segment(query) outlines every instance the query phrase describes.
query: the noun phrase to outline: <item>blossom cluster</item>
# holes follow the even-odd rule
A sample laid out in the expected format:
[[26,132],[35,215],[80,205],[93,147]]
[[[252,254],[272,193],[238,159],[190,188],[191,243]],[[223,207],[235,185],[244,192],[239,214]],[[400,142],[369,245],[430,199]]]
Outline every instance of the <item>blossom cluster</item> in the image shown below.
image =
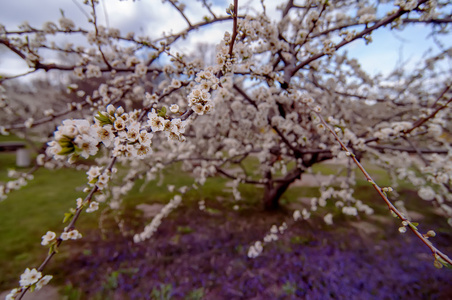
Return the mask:
[[295,210],[293,213],[293,217],[294,221],[302,220],[306,220],[310,218],[311,213],[305,208],[303,208],[301,212],[299,210]]
[[264,245],[270,243],[279,239],[278,234],[282,234],[286,231],[287,227],[287,225],[284,221],[281,226],[272,225],[270,232],[269,232],[264,236],[263,241],[257,241],[252,245],[250,247],[247,254],[249,258],[256,258],[262,253]]
[[65,155],[70,155],[71,158],[76,159],[79,155],[87,159],[90,155],[94,155],[99,151],[97,146],[99,142],[94,138],[94,133],[89,121],[81,119],[76,120],[64,120],[62,125],[58,126],[57,130],[54,134],[54,140],[48,143],[48,147],[46,151],[47,155],[56,159],[61,159],[65,158]]
[[[4,184],[0,184],[0,202],[6,199],[7,198],[7,194],[14,190],[18,190],[22,187],[27,185],[27,180],[31,180],[35,177],[34,176],[30,174],[16,174],[15,172],[15,176],[18,179],[8,181]],[[13,176],[8,176],[11,177]]]
[[69,230],[65,230],[60,236],[60,237],[63,241],[68,240],[70,239],[75,240],[82,238],[82,236],[80,232],[76,229],[73,229]]
[[[183,121],[179,118],[175,118],[170,120],[165,118],[166,114],[162,116],[161,112],[157,114],[153,108],[149,114],[148,112],[148,119],[147,123],[151,128],[153,132],[163,131],[169,140],[185,141],[185,137],[183,135],[185,132],[185,128],[187,124],[187,121]],[[171,109],[178,112],[178,107],[176,108],[173,104]]]
[[110,172],[107,170],[103,170],[103,168],[98,166],[92,166],[86,173],[88,176],[88,184],[92,186],[96,186],[101,190],[103,190],[107,185],[110,179]]
[[13,300],[17,298],[21,294],[25,288],[32,286],[37,290],[40,290],[43,286],[47,285],[54,276],[48,275],[43,276],[41,272],[36,269],[30,269],[28,267],[20,277],[20,281],[19,282],[20,288],[14,288],[10,293],[6,295],[5,300]]
[[416,0],[396,0],[394,4],[405,10],[410,11],[416,8],[418,4],[418,1]]
[[213,73],[213,69],[207,69],[207,70],[199,72],[194,80],[198,83],[188,96],[189,104],[193,111],[199,115],[205,114],[213,110],[214,104],[211,98],[210,91],[218,89],[219,80]]
[[394,122],[389,126],[391,127],[386,127],[382,128],[374,133],[374,137],[381,139],[387,139],[396,137],[402,135],[404,131],[409,129],[413,126],[411,122],[405,122],[407,121],[403,122]]
[[[328,199],[334,199],[336,207],[341,209],[341,212],[345,215],[357,216],[359,212],[364,212],[367,216],[373,214],[373,209],[368,205],[357,199],[353,198],[353,189],[349,188],[346,182],[342,182],[340,188],[336,189],[332,187],[324,188],[323,186],[320,190],[321,194],[320,197],[315,197],[311,199],[311,211],[316,211],[318,207],[325,207]],[[327,181],[324,185],[328,185]]]
[[130,113],[126,113],[122,107],[115,108],[112,104],[107,106],[106,112],[99,112],[95,118],[96,122],[95,128],[98,139],[107,147],[113,147],[113,155],[117,157],[122,157],[144,159],[142,158],[149,157],[152,153],[151,145],[153,135],[144,128],[138,120],[138,111],[134,111]]
[[175,209],[178,207],[182,200],[182,197],[179,195],[175,195],[162,209],[144,229],[143,232],[134,235],[133,239],[136,244],[152,237],[152,235],[156,232],[162,221],[166,217]]
[[[185,131],[186,121],[176,118],[171,120],[165,119],[166,115],[157,114],[154,109],[148,114],[147,126],[138,121],[138,110],[131,113],[126,113],[122,107],[115,108],[111,103],[104,112],[99,112],[95,117],[95,123],[91,124],[88,120],[81,119],[73,120],[64,120],[63,125],[59,126],[54,134],[54,140],[48,143],[47,155],[52,156],[56,159],[62,159],[68,154],[70,161],[74,161],[79,155],[85,158],[97,154],[101,143],[108,148],[112,148],[113,155],[117,157],[121,157],[143,159],[149,157],[153,152],[151,146],[153,136],[153,132],[164,131],[169,140],[184,140],[183,134]],[[102,178],[98,177],[99,188],[103,182]]]

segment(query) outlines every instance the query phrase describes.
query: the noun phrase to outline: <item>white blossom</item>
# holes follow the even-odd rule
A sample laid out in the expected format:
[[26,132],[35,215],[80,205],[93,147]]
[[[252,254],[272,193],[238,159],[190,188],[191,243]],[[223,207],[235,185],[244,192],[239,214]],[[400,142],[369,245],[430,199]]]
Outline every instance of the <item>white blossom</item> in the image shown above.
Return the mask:
[[247,254],[249,258],[255,258],[261,254],[263,250],[263,247],[261,242],[260,241],[256,241],[255,244],[250,247]]
[[179,110],[179,106],[176,104],[172,104],[170,107],[170,111],[173,113],[177,113]]
[[43,286],[47,285],[53,277],[54,276],[48,275],[47,275],[43,277],[37,282],[36,286],[36,290],[40,290]]
[[418,193],[419,197],[420,197],[424,200],[425,200],[429,201],[434,199],[436,195],[436,194],[432,188],[427,186],[428,187],[423,187],[419,189]]
[[42,240],[41,245],[46,246],[44,245],[48,245],[48,244],[56,239],[56,235],[55,232],[49,231],[45,234],[47,235],[42,236]]
[[21,275],[19,284],[20,284],[21,287],[26,287],[31,285],[35,283],[42,277],[42,273],[38,271],[35,269],[31,269],[31,271],[28,267],[22,275]]
[[329,213],[325,215],[323,219],[324,219],[324,222],[328,225],[332,225],[333,223],[333,215],[330,213]]
[[89,206],[86,210],[87,213],[90,213],[95,211],[99,209],[99,203],[95,201],[92,201]]

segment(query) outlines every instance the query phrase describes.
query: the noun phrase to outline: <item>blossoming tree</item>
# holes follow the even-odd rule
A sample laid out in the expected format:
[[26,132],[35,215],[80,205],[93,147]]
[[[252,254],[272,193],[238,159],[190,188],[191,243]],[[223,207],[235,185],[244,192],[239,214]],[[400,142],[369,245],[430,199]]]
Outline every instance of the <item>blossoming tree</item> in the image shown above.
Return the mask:
[[[6,97],[6,90],[2,86],[2,134],[22,135],[26,132],[41,130],[40,138],[51,134],[29,173],[15,173],[16,177],[0,187],[0,196],[3,201],[10,192],[25,185],[36,169],[70,167],[77,161],[96,156],[96,165],[87,169],[86,198],[74,199],[74,210],[66,214],[67,225],[60,234],[48,231],[42,238],[42,245],[50,247],[48,258],[36,269],[27,268],[21,277],[19,285],[6,299],[19,299],[31,288],[39,289],[51,279],[50,275],[43,276],[44,269],[63,241],[82,238],[76,227],[81,214],[94,211],[105,205],[118,209],[122,197],[130,190],[138,177],[151,181],[168,165],[181,161],[184,170],[192,172],[196,185],[202,185],[208,176],[223,176],[232,180],[232,198],[240,200],[239,184],[250,184],[262,187],[262,203],[268,209],[278,208],[280,198],[288,188],[314,165],[330,159],[349,159],[348,168],[358,168],[401,223],[400,232],[410,229],[431,250],[436,266],[450,266],[452,261],[429,241],[435,232],[421,233],[404,212],[403,206],[395,206],[387,194],[396,196],[398,180],[407,180],[418,188],[418,195],[452,223],[452,163],[451,130],[452,74],[449,66],[452,50],[439,43],[440,53],[426,54],[414,70],[398,69],[386,77],[369,75],[361,68],[358,59],[350,58],[344,49],[360,40],[370,44],[374,33],[385,28],[404,34],[404,28],[417,24],[430,28],[432,36],[437,38],[448,34],[451,4],[446,1],[422,0],[370,1],[329,1],[325,0],[281,1],[279,18],[270,17],[264,0],[252,12],[236,0],[226,10],[226,14],[216,14],[207,0],[200,1],[205,13],[196,20],[189,18],[185,4],[177,0],[164,1],[186,21],[186,29],[156,38],[122,33],[117,29],[100,26],[96,11],[98,0],[84,0],[85,9],[89,9],[90,28],[82,28],[64,16],[55,23],[50,21],[37,28],[24,23],[17,30],[0,26],[0,43],[29,65],[28,73],[1,76],[0,82],[7,88],[7,83],[39,71],[67,73],[72,83],[67,85],[72,97],[65,108],[43,107],[31,113],[29,108]],[[372,214],[372,207],[354,197],[355,175],[352,171],[347,179],[335,178],[321,184],[320,197],[312,199],[310,207],[294,212],[294,220],[309,218],[311,212],[331,201],[346,215]],[[175,43],[196,34],[196,29],[230,21],[230,29],[216,47],[216,61],[211,66],[189,54],[172,50]],[[151,236],[163,218],[183,200],[183,194],[191,187],[178,187],[179,192],[134,240],[139,242]],[[379,187],[359,162],[363,159],[386,169],[393,182],[392,187]],[[250,171],[241,163],[249,157],[258,158],[259,167]],[[79,44],[63,44],[60,36],[84,37]],[[94,78],[99,82],[94,91],[84,89],[80,83]],[[262,241],[250,247],[249,256],[255,258],[262,250]],[[272,228],[268,242],[274,234],[285,230],[284,226]],[[71,59],[55,61],[53,53],[64,55]],[[127,174],[117,173],[117,164],[128,170]],[[329,213],[324,222],[333,222]]]

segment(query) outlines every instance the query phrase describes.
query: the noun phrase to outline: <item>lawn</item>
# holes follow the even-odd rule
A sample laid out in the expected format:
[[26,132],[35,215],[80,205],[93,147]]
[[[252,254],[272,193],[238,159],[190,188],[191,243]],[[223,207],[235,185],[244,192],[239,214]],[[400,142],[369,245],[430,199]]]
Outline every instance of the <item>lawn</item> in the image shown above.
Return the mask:
[[[0,202],[0,244],[0,264],[2,272],[0,272],[0,289],[5,289],[15,285],[19,276],[26,267],[35,266],[42,261],[46,254],[46,248],[40,245],[41,237],[49,230],[57,232],[61,232],[63,225],[62,221],[65,213],[74,205],[77,197],[83,196],[81,190],[86,181],[86,176],[83,171],[77,171],[69,169],[52,170],[40,169],[34,175],[34,179],[29,181],[28,185],[19,190],[11,192],[6,200]],[[15,154],[0,153],[0,180],[6,181],[7,177],[7,170],[15,167]],[[96,228],[96,215],[84,215],[81,224],[81,231]]]

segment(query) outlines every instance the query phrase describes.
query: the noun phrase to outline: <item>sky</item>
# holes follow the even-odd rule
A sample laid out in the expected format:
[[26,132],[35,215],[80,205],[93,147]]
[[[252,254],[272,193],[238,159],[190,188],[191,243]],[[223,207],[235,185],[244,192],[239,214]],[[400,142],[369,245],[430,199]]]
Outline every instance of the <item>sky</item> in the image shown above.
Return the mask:
[[[356,57],[366,71],[372,74],[382,73],[387,74],[394,68],[401,58],[405,61],[407,69],[414,68],[424,52],[431,48],[434,53],[438,51],[432,40],[426,38],[429,32],[426,28],[420,25],[410,26],[403,32],[392,32],[386,29],[380,30],[373,34],[374,43],[366,47],[361,40],[344,47],[351,57]],[[185,22],[169,3],[162,4],[161,0],[101,0],[97,7],[99,24],[106,25],[120,29],[122,34],[133,31],[138,35],[160,36],[163,31],[170,32],[177,32],[186,27]],[[65,16],[75,21],[77,25],[83,28],[91,28],[87,21],[88,7],[80,4],[82,0],[16,0],[12,1],[0,0],[0,23],[10,30],[16,29],[22,22],[26,21],[34,27],[40,27],[45,21],[52,21],[56,23],[61,16],[61,10],[64,11]],[[199,42],[217,44],[221,39],[225,30],[231,31],[232,22],[228,21],[218,24],[207,29],[202,29],[192,33],[188,42],[176,44],[176,49],[192,51],[194,44]],[[28,70],[26,64],[15,56],[0,48],[0,73],[15,74]],[[188,4],[186,13],[192,22],[201,20],[208,13],[201,6],[200,1],[190,0],[181,1]],[[286,1],[276,0],[266,0],[267,11],[273,19],[279,16],[281,12],[276,11],[275,7]],[[218,15],[224,15],[225,9],[232,0],[214,0],[212,10]],[[238,3],[250,3],[256,10],[261,11],[260,0],[245,0]],[[445,43],[452,46],[452,38]]]

